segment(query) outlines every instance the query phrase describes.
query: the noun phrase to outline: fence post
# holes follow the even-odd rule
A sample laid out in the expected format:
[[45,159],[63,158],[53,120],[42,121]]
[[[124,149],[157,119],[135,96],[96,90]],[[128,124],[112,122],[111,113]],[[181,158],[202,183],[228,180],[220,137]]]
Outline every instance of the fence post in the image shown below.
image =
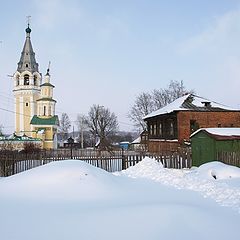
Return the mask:
[[126,168],[126,159],[124,154],[124,150],[122,147],[122,170],[125,170]]

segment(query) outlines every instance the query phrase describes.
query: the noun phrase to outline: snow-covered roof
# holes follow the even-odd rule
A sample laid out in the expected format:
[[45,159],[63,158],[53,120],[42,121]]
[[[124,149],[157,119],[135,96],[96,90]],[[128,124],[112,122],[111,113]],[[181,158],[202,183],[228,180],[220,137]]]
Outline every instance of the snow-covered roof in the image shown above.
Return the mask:
[[235,109],[225,105],[197,96],[193,94],[187,94],[177,99],[171,103],[162,108],[159,109],[145,116],[143,119],[145,119],[165,114],[170,113],[177,111],[188,111],[192,110],[201,111],[214,111],[218,110],[233,111],[237,111],[240,109]]
[[141,142],[141,137],[139,135],[139,137],[135,139],[135,140],[130,143],[132,144],[140,144]]
[[37,138],[28,137],[28,136],[24,134],[25,135],[20,135],[12,134],[8,136],[1,136],[0,139],[1,142],[8,141],[6,142],[11,142],[18,141],[16,142],[31,141],[42,141],[41,139]]
[[190,137],[191,137],[197,134],[198,132],[203,131],[204,131],[212,135],[220,136],[225,137],[240,137],[240,128],[203,128],[199,129],[193,133]]

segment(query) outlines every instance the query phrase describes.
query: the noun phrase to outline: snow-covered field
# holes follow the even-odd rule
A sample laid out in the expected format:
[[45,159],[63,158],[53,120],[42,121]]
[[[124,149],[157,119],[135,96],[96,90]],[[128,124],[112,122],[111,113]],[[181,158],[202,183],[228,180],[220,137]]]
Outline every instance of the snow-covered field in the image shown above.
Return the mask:
[[0,178],[0,240],[73,240],[77,239],[86,240],[106,240],[111,239],[118,240],[125,240],[194,239],[199,240],[212,239],[240,239],[240,169],[215,162],[211,163],[189,170],[164,169],[160,164],[153,160],[147,158],[135,166],[121,172],[109,173],[80,161],[69,160],[51,163],[7,178]]

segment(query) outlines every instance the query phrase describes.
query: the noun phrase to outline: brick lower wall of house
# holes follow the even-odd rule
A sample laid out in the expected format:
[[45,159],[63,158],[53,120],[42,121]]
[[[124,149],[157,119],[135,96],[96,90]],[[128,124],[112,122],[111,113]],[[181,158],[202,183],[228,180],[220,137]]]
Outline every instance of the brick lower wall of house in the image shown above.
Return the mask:
[[179,142],[169,141],[157,141],[149,139],[148,147],[148,151],[151,152],[172,152],[177,151],[177,150],[180,146]]
[[181,143],[186,140],[188,141],[191,134],[190,129],[190,120],[196,120],[199,125],[199,128],[223,127],[240,127],[240,112],[198,112],[182,111],[178,113],[177,117],[178,121],[178,138],[180,143]]

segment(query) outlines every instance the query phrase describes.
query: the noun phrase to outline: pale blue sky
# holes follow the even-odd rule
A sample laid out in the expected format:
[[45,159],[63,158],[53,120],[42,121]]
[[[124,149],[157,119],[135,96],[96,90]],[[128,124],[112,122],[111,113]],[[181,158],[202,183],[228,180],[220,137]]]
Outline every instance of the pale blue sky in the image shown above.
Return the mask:
[[[52,83],[56,86],[54,96],[57,101],[57,114],[64,112],[68,113],[73,122],[78,114],[86,114],[93,104],[104,105],[117,114],[121,130],[133,129],[127,115],[136,96],[141,92],[166,87],[170,80],[183,80],[188,89],[194,89],[197,94],[206,98],[220,102],[224,104],[240,108],[239,90],[240,82],[240,0],[203,0],[199,1],[175,0],[164,1],[158,0],[122,0],[116,1],[92,0],[38,0],[26,1],[9,0],[1,1],[0,14],[1,27],[0,32],[0,75],[1,86],[0,93],[0,108],[14,109],[11,79],[6,75],[15,73],[25,39],[26,16],[31,14],[31,38],[37,61],[40,67],[40,71],[45,74],[48,62],[51,59],[51,67]],[[0,110],[0,123],[5,126],[5,132],[13,132],[14,114]]]

